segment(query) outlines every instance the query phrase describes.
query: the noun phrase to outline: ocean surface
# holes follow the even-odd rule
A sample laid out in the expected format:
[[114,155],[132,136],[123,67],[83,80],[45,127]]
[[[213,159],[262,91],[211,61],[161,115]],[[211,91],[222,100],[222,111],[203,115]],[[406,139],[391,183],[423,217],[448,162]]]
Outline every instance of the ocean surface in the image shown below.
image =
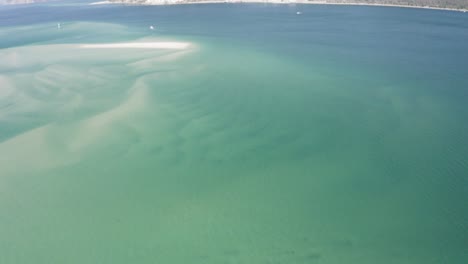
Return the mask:
[[[302,5],[224,4],[143,7],[139,6],[90,6],[77,1],[41,5],[0,7],[0,264],[104,263],[219,264],[288,264],[292,263],[351,264],[468,264],[468,13],[382,7]],[[82,49],[81,44],[145,41],[190,42],[189,48],[181,50],[137,49]]]

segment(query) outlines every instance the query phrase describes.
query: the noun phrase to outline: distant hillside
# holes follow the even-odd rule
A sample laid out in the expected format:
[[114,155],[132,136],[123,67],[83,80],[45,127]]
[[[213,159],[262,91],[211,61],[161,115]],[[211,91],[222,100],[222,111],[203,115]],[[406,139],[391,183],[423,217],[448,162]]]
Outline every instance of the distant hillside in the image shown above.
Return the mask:
[[117,3],[134,4],[159,5],[168,4],[198,3],[207,2],[262,2],[285,3],[291,2],[304,3],[343,4],[360,4],[383,5],[397,5],[417,7],[430,7],[439,8],[462,9],[468,9],[468,0],[212,0],[214,1],[206,0],[109,0],[109,2]]
[[29,4],[33,3],[44,2],[48,0],[0,0],[0,5],[20,4]]
[[467,9],[468,7],[468,0],[330,0],[325,2],[342,3],[355,3],[378,4],[399,5],[412,6],[423,6],[444,8]]

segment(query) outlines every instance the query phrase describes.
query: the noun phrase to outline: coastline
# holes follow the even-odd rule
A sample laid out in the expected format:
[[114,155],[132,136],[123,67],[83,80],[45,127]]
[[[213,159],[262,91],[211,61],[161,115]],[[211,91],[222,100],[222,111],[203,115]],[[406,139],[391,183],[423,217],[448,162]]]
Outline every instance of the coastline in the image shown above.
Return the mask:
[[177,0],[173,2],[166,1],[166,2],[143,3],[145,4],[136,3],[116,2],[106,1],[102,1],[90,3],[90,5],[112,4],[131,5],[144,5],[151,6],[158,5],[156,6],[167,5],[179,5],[212,4],[248,4],[252,3],[263,4],[277,4],[292,5],[296,4],[319,5],[332,5],[355,6],[368,6],[387,7],[408,8],[419,9],[436,10],[453,11],[465,13],[468,12],[468,9],[446,8],[442,7],[407,5],[385,4],[352,2],[348,3],[337,3],[322,1],[311,2],[306,0],[293,0],[288,2],[279,0],[211,0],[191,2],[181,0],[177,1]]

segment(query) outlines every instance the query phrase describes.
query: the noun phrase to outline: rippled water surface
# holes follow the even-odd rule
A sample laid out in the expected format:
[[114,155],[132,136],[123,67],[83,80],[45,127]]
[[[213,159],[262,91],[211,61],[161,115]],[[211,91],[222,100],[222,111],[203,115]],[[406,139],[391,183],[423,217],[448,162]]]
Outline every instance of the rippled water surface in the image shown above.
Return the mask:
[[[195,5],[160,7],[62,5],[56,4],[0,8],[0,263],[325,263],[384,263],[466,263],[468,259],[468,77],[468,14],[454,12],[370,7],[279,5]],[[122,42],[190,42],[186,49],[107,49],[85,48],[81,45]]]

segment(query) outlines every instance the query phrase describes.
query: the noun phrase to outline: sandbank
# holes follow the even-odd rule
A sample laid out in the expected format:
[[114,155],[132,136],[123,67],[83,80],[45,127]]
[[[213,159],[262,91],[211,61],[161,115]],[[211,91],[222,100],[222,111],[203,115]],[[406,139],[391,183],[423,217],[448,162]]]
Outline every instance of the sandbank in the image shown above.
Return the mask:
[[190,43],[184,42],[131,42],[129,43],[114,43],[92,44],[84,44],[80,45],[80,48],[95,49],[174,49],[179,50],[188,48],[190,45]]

